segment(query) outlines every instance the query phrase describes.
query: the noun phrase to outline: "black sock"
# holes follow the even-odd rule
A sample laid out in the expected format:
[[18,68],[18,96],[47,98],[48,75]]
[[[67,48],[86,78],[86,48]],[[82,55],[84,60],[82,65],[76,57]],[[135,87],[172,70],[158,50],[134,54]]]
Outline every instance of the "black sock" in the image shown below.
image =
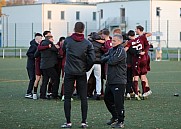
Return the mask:
[[34,93],[37,93],[37,87],[34,87]]

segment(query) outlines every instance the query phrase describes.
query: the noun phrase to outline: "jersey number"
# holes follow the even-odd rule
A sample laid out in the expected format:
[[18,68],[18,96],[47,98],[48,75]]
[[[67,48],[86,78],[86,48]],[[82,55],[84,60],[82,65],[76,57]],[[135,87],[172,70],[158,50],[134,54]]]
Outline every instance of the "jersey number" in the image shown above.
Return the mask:
[[135,48],[137,50],[141,50],[142,48],[142,44],[139,44],[135,46],[132,46],[132,48]]

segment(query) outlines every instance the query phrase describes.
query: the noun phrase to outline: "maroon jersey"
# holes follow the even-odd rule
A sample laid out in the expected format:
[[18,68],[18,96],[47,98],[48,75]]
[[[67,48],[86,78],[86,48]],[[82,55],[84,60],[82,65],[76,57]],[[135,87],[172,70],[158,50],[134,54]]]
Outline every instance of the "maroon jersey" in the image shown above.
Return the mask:
[[132,48],[137,50],[138,51],[143,52],[144,50],[145,54],[143,55],[134,55],[133,58],[133,74],[134,76],[143,75],[147,74],[148,68],[148,56],[149,44],[145,35],[142,35],[132,40],[128,41],[128,45],[127,43],[126,47],[132,47]]
[[102,46],[102,50],[104,53],[108,52],[109,49],[112,48],[111,41],[112,43],[112,40],[109,40],[105,41],[103,48]]
[[146,34],[142,35],[132,40],[128,41],[127,45],[125,46],[128,47],[132,47],[132,48],[137,50],[138,51],[143,52],[144,50],[145,54],[143,55],[135,56],[132,58],[136,58],[140,61],[142,61],[147,60],[147,56],[149,48],[149,44],[147,39],[145,35]]
[[[41,58],[40,56],[36,58],[35,61],[35,71],[36,75],[41,76],[42,72],[41,74],[40,66],[40,62]],[[42,42],[38,45],[38,49],[37,47],[38,51],[44,50],[49,48],[49,46],[41,46]]]

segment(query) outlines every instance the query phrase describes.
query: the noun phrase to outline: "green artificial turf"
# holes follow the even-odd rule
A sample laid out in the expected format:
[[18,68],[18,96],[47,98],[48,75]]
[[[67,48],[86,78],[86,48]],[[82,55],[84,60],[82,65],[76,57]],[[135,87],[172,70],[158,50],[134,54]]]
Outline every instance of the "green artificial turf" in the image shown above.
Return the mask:
[[[20,59],[10,58],[2,59],[1,57],[0,62],[0,129],[60,129],[60,125],[65,122],[63,106],[63,102],[59,100],[45,100],[37,99],[39,100],[25,99],[24,97],[27,88],[28,82],[28,77],[26,71],[26,58]],[[181,62],[172,61],[164,61],[162,62],[151,62],[151,70],[148,74],[149,84],[153,93],[148,99],[139,101],[133,100],[135,99],[125,101],[125,129],[181,129]],[[89,100],[88,121],[89,128],[96,129],[110,129],[111,127],[106,125],[107,120],[111,117],[110,113],[108,112],[106,108],[103,100],[98,101],[94,100]],[[71,128],[78,129],[81,121],[80,106],[80,102],[77,98],[72,101],[72,119],[73,127]],[[180,97],[175,97],[173,93],[180,93]]]

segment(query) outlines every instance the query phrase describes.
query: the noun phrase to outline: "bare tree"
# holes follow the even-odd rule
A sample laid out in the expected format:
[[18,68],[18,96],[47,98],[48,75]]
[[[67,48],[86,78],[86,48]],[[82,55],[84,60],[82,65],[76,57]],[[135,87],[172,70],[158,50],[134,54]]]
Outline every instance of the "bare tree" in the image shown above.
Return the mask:
[[0,17],[2,14],[2,6],[5,6],[6,5],[6,1],[5,0],[1,0],[0,3]]

